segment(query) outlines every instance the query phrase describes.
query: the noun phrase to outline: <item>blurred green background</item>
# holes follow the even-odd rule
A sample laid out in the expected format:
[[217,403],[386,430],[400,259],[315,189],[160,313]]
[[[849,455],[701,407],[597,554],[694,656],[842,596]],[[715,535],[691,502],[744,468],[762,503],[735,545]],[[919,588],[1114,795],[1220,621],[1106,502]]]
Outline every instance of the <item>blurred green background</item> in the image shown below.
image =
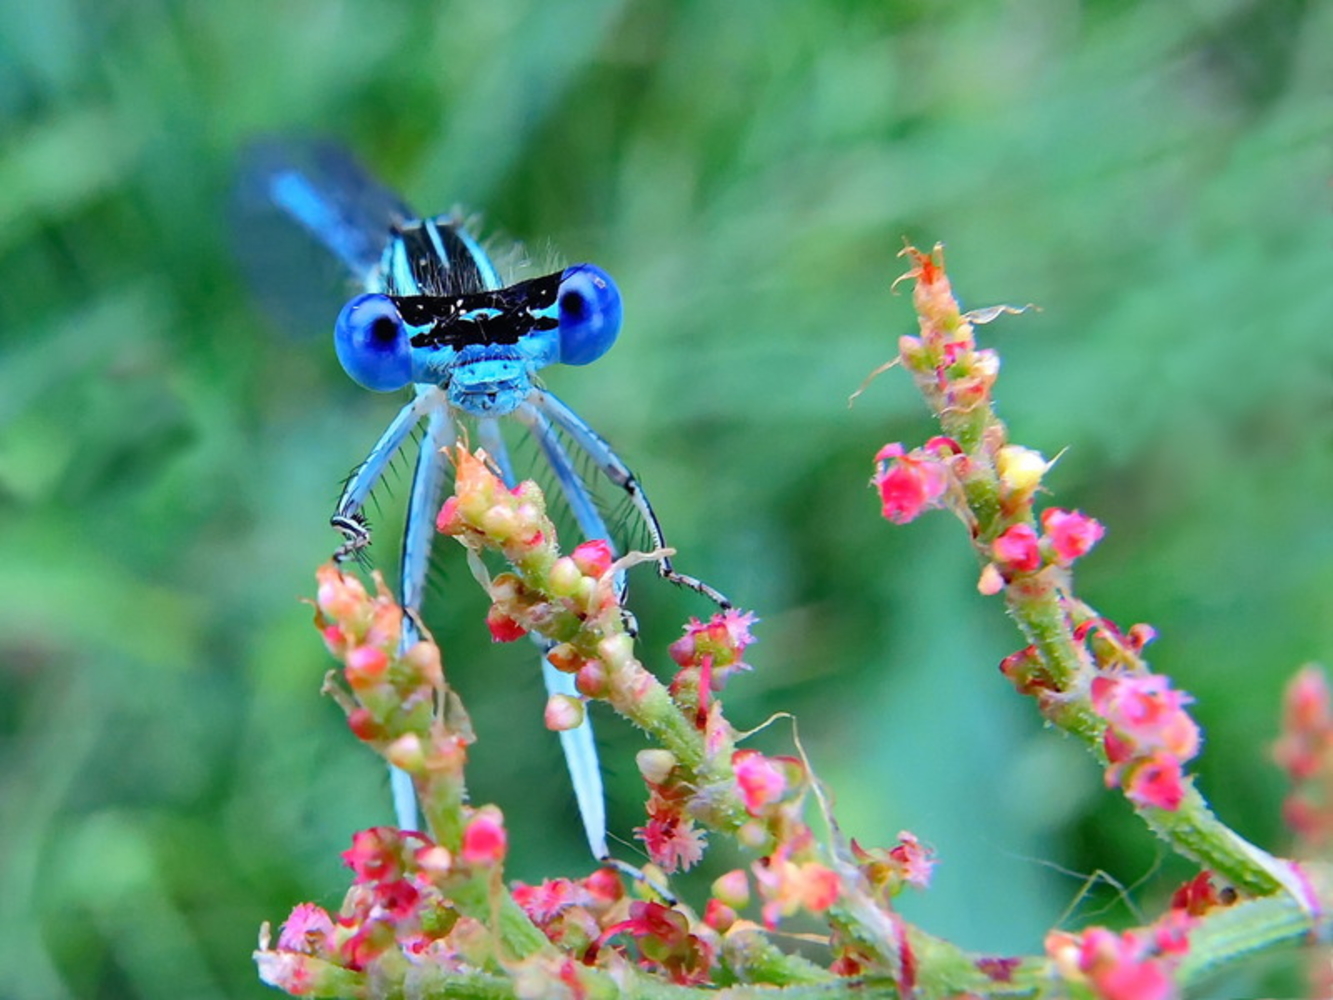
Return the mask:
[[[966,306],[1036,302],[1043,310],[983,329],[1005,360],[997,398],[1016,440],[1062,458],[1048,480],[1053,502],[1094,512],[1109,536],[1080,569],[1080,592],[1118,622],[1157,625],[1154,664],[1195,696],[1207,737],[1200,786],[1242,834],[1281,850],[1281,780],[1267,759],[1284,678],[1304,660],[1332,658],[1333,363],[1330,180],[1333,5],[1295,0],[1178,3],[782,2],[195,3],[2,0],[0,16],[0,997],[262,997],[249,956],[259,924],[307,898],[336,907],[346,880],[337,856],[357,828],[389,820],[386,779],[317,690],[329,663],[299,598],[336,540],[325,522],[340,484],[398,405],[353,386],[329,350],[337,299],[312,303],[312,328],[296,330],[255,306],[233,253],[226,208],[240,147],[257,133],[338,136],[421,211],[483,210],[486,230],[524,241],[536,260],[594,260],[617,276],[627,303],[623,340],[593,368],[551,374],[547,382],[613,442],[646,483],[685,568],[761,615],[752,673],[732,684],[729,717],[746,728],[788,709],[850,835],[882,845],[906,827],[937,848],[941,861],[932,890],[903,904],[910,918],[973,949],[1034,952],[1047,928],[1149,915],[1188,867],[1168,860],[1079,746],[1047,730],[995,670],[1019,640],[996,602],[976,595],[976,566],[959,526],[941,513],[904,528],[884,523],[866,483],[879,445],[932,433],[904,375],[887,373],[849,410],[846,397],[914,325],[908,298],[889,293],[902,240],[948,243],[950,272]],[[588,866],[530,647],[489,645],[480,597],[455,552],[432,614],[451,678],[476,716],[473,797],[502,804],[514,835],[512,875],[583,874]],[[614,833],[626,838],[642,817],[636,734],[601,716]],[[633,595],[650,664],[702,603],[643,574]],[[1218,982],[1219,996],[1295,990],[1279,958]],[[779,722],[756,745],[789,753],[791,726]],[[718,850],[702,878],[738,860]],[[1099,870],[1125,886],[1085,888]]]

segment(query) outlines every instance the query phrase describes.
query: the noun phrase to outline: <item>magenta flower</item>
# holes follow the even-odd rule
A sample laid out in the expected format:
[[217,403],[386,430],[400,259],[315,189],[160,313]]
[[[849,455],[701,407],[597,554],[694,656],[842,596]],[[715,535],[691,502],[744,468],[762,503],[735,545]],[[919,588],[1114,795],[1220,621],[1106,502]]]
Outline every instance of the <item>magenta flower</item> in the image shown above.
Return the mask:
[[1010,526],[992,543],[991,554],[997,564],[1012,572],[1033,572],[1041,566],[1042,559],[1037,531],[1029,524],[1021,523]]
[[919,449],[908,454],[898,442],[883,446],[875,458],[878,469],[872,480],[880,495],[883,516],[894,523],[905,524],[915,519],[926,509],[937,506],[948,485],[949,475],[947,466],[937,458],[921,453]]
[[1104,535],[1105,529],[1099,522],[1077,511],[1069,511],[1059,508],[1049,508],[1042,512],[1041,521],[1044,534],[1059,563],[1067,565],[1087,554]]
[[733,755],[732,762],[737,782],[747,811],[753,816],[758,816],[766,806],[781,799],[787,788],[786,774],[779,763],[765,757],[756,750],[740,750]]

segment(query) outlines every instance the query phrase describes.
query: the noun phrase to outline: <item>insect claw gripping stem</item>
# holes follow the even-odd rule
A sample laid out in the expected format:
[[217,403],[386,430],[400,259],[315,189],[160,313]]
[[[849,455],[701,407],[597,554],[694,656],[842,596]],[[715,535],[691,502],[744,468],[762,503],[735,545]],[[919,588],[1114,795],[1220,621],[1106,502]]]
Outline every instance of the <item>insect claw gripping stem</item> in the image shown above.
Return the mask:
[[342,564],[350,559],[361,560],[371,538],[369,526],[359,514],[349,515],[335,514],[330,519],[330,525],[344,536],[344,541],[335,551],[332,557],[335,563]]

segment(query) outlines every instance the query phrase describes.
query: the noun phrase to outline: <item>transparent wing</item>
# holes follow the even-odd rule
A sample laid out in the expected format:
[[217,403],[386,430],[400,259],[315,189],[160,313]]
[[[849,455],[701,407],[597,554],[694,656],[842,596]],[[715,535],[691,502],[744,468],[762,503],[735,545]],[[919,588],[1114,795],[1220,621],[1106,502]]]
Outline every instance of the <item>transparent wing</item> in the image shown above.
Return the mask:
[[302,142],[263,140],[252,144],[244,154],[240,190],[241,200],[257,206],[266,203],[277,207],[338,258],[353,275],[364,283],[377,268],[390,231],[412,219],[412,213],[397,195],[373,178],[345,149],[331,142],[314,140]]
[[244,150],[230,211],[235,251],[257,300],[274,322],[296,334],[329,331],[340,303],[353,292],[379,290],[379,263],[392,229],[413,217],[409,209],[395,194],[375,180],[347,151],[332,142],[259,140]]

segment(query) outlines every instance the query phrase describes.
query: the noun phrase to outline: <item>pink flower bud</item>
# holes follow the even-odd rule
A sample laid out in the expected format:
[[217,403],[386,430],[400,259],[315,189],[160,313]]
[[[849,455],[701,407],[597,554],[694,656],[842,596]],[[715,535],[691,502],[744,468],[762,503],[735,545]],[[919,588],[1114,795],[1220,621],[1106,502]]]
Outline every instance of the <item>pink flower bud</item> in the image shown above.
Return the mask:
[[437,515],[435,526],[438,533],[453,535],[459,534],[464,530],[464,526],[459,515],[459,498],[455,495],[446,499]]
[[362,691],[379,683],[385,678],[389,664],[389,657],[382,649],[363,645],[348,651],[345,660],[345,676],[350,686],[355,690]]
[[610,689],[609,676],[605,664],[596,659],[589,659],[579,667],[575,676],[575,688],[582,695],[589,698],[606,698]]
[[392,765],[410,773],[417,773],[425,768],[425,747],[420,736],[414,733],[406,733],[396,739],[385,748],[385,758]]
[[1041,566],[1041,553],[1037,533],[1031,524],[1021,523],[1010,526],[993,542],[991,548],[992,556],[997,563],[1013,572],[1033,572]]
[[492,806],[485,806],[479,809],[464,829],[460,854],[462,861],[469,866],[486,867],[497,865],[503,861],[507,850],[507,834],[499,810]]
[[577,698],[566,695],[558,694],[549,697],[545,708],[544,717],[545,726],[548,730],[560,732],[576,729],[585,719],[585,709],[583,703]]
[[977,588],[979,593],[985,596],[992,596],[1002,591],[1005,585],[1004,576],[994,562],[989,562],[983,567],[978,579]]
[[354,577],[345,575],[330,563],[320,568],[317,574],[317,584],[316,605],[322,613],[335,622],[343,622],[355,616],[370,600],[363,585]]
[[1099,522],[1077,511],[1068,511],[1058,508],[1049,508],[1041,514],[1041,522],[1044,533],[1059,562],[1066,565],[1085,555],[1104,535],[1105,529]]
[[327,949],[334,926],[329,914],[322,908],[312,903],[301,903],[295,907],[281,928],[277,945],[277,950],[299,952],[312,955],[319,954]]
[[737,910],[744,908],[750,901],[750,888],[748,875],[744,869],[735,869],[714,880],[711,887],[713,896],[726,905]]
[[900,444],[894,443],[883,447],[876,455],[876,462],[880,466],[872,481],[880,495],[883,516],[894,523],[903,524],[912,521],[925,510],[936,505],[946,489],[949,481],[948,469],[939,459],[916,452],[906,453]]
[[732,756],[733,767],[744,804],[750,815],[758,816],[764,807],[781,799],[787,788],[786,776],[781,766],[754,750],[740,750]]
[[570,555],[584,575],[598,579],[609,570],[614,560],[614,553],[607,541],[599,539],[594,539],[578,545]]
[[737,912],[717,898],[711,898],[706,902],[703,918],[705,924],[720,933],[725,933],[735,923],[738,918]]
[[493,605],[488,612],[486,622],[493,641],[498,642],[511,642],[527,634],[526,628]]
[[1130,800],[1140,806],[1149,806],[1171,811],[1178,809],[1184,797],[1184,788],[1180,762],[1165,754],[1151,758],[1133,769],[1125,793]]
[[432,877],[441,877],[449,874],[453,866],[453,857],[449,850],[441,845],[435,844],[429,844],[417,850],[414,854],[414,860],[422,872]]

